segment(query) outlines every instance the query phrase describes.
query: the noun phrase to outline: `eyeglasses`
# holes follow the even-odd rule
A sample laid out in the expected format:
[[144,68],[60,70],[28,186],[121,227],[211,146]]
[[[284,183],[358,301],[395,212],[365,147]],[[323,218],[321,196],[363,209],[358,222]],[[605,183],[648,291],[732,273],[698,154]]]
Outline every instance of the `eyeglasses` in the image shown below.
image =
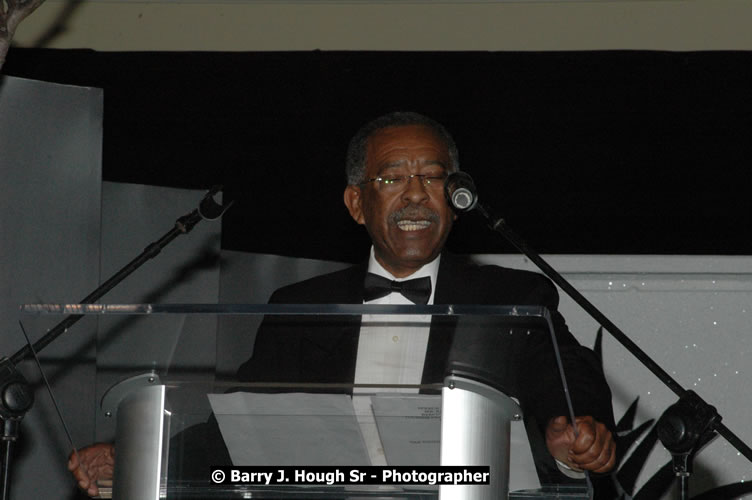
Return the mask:
[[376,182],[379,189],[386,192],[396,192],[404,190],[408,186],[411,179],[417,178],[427,190],[434,191],[439,191],[443,189],[444,182],[447,177],[446,173],[440,174],[421,174],[399,175],[388,175],[375,177],[365,181],[360,185],[364,185],[370,182]]

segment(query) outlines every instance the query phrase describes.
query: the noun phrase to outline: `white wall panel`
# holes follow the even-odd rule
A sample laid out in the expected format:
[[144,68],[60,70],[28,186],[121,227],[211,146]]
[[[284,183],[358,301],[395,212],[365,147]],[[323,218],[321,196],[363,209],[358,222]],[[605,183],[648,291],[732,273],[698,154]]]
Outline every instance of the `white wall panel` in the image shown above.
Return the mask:
[[[552,256],[547,260],[684,388],[693,390],[719,410],[725,424],[746,443],[752,442],[752,427],[749,423],[750,403],[752,399],[752,370],[748,357],[752,351],[752,257],[630,256]],[[611,336],[604,332],[603,353],[605,370],[613,392],[616,418],[620,418],[635,398],[640,397],[635,426],[651,418],[657,419],[668,406],[677,400],[676,396]],[[695,494],[715,486],[751,479],[749,462],[720,438],[697,456],[691,492]],[[562,294],[560,309],[566,318],[570,329],[582,344],[592,347],[599,326],[573,300]],[[525,257],[484,255],[480,261],[533,270],[533,266]],[[646,465],[639,483],[643,482],[671,457],[659,444]]]

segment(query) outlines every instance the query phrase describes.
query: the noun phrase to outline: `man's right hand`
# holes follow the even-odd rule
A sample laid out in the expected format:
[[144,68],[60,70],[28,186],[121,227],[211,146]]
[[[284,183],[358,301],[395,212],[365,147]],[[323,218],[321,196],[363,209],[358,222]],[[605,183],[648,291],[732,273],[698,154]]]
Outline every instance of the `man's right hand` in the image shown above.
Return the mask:
[[97,485],[97,480],[112,480],[114,471],[114,460],[115,452],[114,445],[110,443],[97,443],[81,449],[76,452],[71,453],[68,463],[68,468],[73,474],[79,487],[92,497],[98,496],[99,492]]

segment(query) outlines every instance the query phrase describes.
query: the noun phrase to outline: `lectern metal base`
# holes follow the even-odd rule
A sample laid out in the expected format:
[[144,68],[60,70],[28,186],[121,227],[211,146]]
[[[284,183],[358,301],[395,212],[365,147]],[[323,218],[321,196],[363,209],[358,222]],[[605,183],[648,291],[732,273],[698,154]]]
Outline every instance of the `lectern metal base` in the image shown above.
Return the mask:
[[491,485],[440,485],[438,497],[442,500],[495,500],[507,498],[509,481],[510,435],[510,422],[523,418],[519,405],[506,395],[486,385],[464,377],[450,376],[445,379],[442,391],[441,465],[469,465],[490,466]]

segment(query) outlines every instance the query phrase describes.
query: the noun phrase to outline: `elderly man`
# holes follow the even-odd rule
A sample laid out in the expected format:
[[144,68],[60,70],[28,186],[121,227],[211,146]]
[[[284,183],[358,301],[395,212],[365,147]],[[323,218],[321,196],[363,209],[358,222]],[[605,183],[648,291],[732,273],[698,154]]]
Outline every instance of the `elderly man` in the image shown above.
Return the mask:
[[[420,114],[399,112],[382,116],[365,125],[351,141],[347,159],[348,184],[344,193],[344,202],[354,220],[365,227],[373,243],[368,263],[285,287],[275,292],[270,301],[280,303],[376,303],[380,304],[441,303],[544,305],[552,311],[556,333],[561,346],[577,416],[577,433],[568,418],[555,372],[550,375],[535,370],[528,375],[522,361],[539,361],[527,352],[536,349],[514,344],[516,359],[499,359],[513,368],[508,387],[545,436],[545,448],[562,470],[608,472],[615,464],[616,451],[609,389],[592,352],[578,345],[557,312],[558,296],[552,283],[539,274],[490,266],[479,267],[442,250],[455,218],[443,195],[444,179],[459,168],[457,148],[448,132],[438,123]],[[302,331],[290,327],[289,323],[266,319],[259,330],[252,358],[242,365],[237,373],[240,381],[430,383],[442,381],[452,341],[452,328],[444,324],[412,328],[406,342],[389,342],[378,329],[353,319],[337,326],[339,335],[322,335],[311,341],[317,329]],[[68,463],[81,488],[95,495],[95,479],[112,474],[112,446],[101,444],[84,449]],[[380,360],[397,358],[414,360],[410,368],[385,366]]]

